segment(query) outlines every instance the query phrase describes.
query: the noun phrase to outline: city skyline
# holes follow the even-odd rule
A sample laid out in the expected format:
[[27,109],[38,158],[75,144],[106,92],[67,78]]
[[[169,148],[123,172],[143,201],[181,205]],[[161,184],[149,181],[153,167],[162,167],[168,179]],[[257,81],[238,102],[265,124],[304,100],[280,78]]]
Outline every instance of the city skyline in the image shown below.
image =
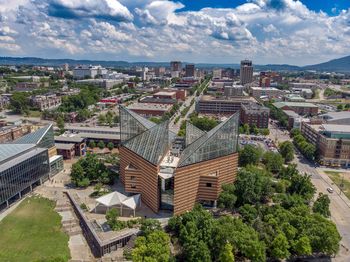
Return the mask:
[[217,1],[166,1],[140,0],[136,1],[120,0],[106,0],[93,2],[85,0],[71,2],[66,0],[35,1],[23,0],[9,1],[0,0],[0,56],[28,56],[50,58],[71,58],[75,59],[141,61],[163,61],[178,60],[196,63],[235,63],[245,58],[251,59],[257,64],[285,64],[304,65],[313,64],[348,55],[349,49],[347,44],[350,39],[350,4],[342,0],[333,1],[332,3],[318,3],[308,0],[303,1],[283,0]]

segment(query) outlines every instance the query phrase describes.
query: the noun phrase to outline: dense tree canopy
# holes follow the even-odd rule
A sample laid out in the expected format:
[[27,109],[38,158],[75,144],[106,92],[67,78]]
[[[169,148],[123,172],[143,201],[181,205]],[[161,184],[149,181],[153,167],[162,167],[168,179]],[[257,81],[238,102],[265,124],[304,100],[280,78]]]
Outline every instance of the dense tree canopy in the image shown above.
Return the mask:
[[113,175],[106,167],[97,157],[97,155],[88,153],[84,158],[82,158],[77,162],[72,165],[71,178],[72,182],[77,186],[81,187],[88,186],[92,182],[99,182],[105,184],[113,182]]
[[265,166],[270,172],[277,173],[281,171],[283,166],[284,161],[282,156],[280,155],[282,154],[271,152],[272,151],[268,151],[264,153],[263,158],[263,162],[265,165]]
[[254,164],[254,165],[258,164],[262,155],[262,151],[261,148],[258,148],[252,145],[245,145],[244,148],[239,151],[239,165],[242,166],[246,166],[250,164]]
[[324,216],[325,217],[330,217],[331,214],[330,213],[329,207],[330,203],[330,199],[329,199],[328,195],[321,193],[319,193],[319,195],[315,202],[314,203],[313,208],[313,212],[318,213]]
[[279,146],[279,150],[282,156],[285,160],[286,163],[291,162],[294,158],[294,148],[293,144],[289,141],[284,141],[286,142],[282,142]]

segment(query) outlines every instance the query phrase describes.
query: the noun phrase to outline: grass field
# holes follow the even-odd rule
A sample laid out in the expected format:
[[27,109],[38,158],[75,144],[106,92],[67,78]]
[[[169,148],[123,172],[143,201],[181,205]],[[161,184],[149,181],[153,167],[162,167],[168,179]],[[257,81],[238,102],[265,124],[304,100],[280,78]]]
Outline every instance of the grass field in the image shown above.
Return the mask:
[[342,172],[332,171],[323,171],[330,177],[334,184],[335,184],[340,188],[341,183],[343,182],[343,187],[342,189],[345,195],[350,199],[350,182],[349,178],[345,175],[344,176],[344,181],[343,178],[343,174]]
[[55,203],[47,199],[39,197],[31,197],[26,199],[10,214],[0,222],[0,261],[19,262],[29,262],[33,261],[42,262],[59,262],[68,261],[70,254],[68,246],[69,237],[61,229],[61,218],[59,214],[54,211]]

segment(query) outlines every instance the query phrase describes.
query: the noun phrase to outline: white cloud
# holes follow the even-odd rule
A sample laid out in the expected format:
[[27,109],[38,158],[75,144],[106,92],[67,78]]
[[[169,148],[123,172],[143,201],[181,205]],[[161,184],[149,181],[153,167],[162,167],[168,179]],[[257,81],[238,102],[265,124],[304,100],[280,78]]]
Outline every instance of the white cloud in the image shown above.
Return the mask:
[[0,49],[3,54],[15,54],[19,53],[30,56],[38,56],[126,60],[138,60],[149,59],[160,61],[175,59],[197,62],[217,62],[234,63],[245,57],[251,58],[257,63],[285,63],[308,64],[349,54],[350,28],[350,10],[341,10],[337,16],[329,16],[322,12],[311,11],[299,1],[289,0],[252,0],[247,3],[231,9],[207,8],[197,11],[182,11],[183,4],[168,0],[102,0],[98,1],[86,0],[0,0]]
[[48,9],[50,15],[62,18],[87,18],[91,17],[100,18],[110,19],[120,21],[131,21],[133,18],[133,16],[128,9],[117,0],[101,0],[97,1],[85,0],[73,0],[75,1],[67,0],[50,0]]

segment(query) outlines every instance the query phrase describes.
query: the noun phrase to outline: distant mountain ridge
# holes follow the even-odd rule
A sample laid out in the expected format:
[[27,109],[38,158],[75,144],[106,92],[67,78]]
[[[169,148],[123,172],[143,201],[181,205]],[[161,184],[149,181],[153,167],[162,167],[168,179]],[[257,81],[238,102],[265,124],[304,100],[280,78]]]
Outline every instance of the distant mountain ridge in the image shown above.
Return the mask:
[[[116,61],[94,60],[86,60],[64,59],[48,59],[33,57],[0,57],[0,65],[21,65],[44,66],[60,66],[66,63],[72,66],[85,64],[98,65],[106,67],[116,67],[123,68],[137,66],[142,66],[157,67],[161,66],[168,67],[170,62],[138,62]],[[310,65],[302,67],[285,64],[254,65],[254,68],[261,71],[267,70],[280,71],[294,71],[311,70],[333,72],[350,73],[350,55],[342,58],[331,60],[327,62],[314,65]],[[238,69],[240,64],[222,64],[200,63],[195,63],[196,67],[201,68],[213,68],[217,67],[226,68],[233,68]],[[184,64],[188,64],[186,61]]]
[[336,72],[349,73],[350,71],[350,56],[346,56],[338,59],[334,59],[327,62],[314,65],[313,65],[302,67],[306,70],[326,71],[332,71]]

